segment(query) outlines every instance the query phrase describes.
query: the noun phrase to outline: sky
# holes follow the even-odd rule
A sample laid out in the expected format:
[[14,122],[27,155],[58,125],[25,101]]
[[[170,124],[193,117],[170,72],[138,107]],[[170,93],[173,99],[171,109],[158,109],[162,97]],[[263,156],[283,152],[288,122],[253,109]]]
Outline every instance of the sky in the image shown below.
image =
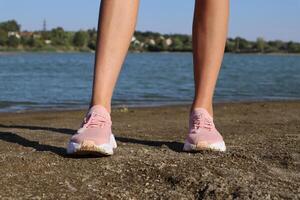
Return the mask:
[[[296,41],[300,42],[300,0],[231,0],[231,9],[229,31],[229,37],[233,37],[240,36],[250,40],[256,40],[257,37],[262,37],[267,40],[271,40],[278,39],[286,41]],[[22,30],[42,30],[43,20],[46,19],[48,29],[59,26],[63,27],[67,30],[75,30],[92,28],[97,26],[99,6],[100,0],[0,0],[0,21],[15,19],[22,25]],[[194,0],[141,0],[138,21],[136,29],[143,31],[147,30],[164,33],[180,33],[191,34],[191,29],[193,12]]]

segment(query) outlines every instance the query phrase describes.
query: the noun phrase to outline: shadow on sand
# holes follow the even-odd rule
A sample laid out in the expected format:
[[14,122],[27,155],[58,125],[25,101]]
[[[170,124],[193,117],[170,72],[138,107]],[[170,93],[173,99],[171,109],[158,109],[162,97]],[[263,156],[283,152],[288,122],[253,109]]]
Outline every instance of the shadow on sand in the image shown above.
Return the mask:
[[[53,146],[51,145],[41,144],[37,141],[32,141],[25,138],[14,133],[10,132],[0,132],[0,140],[21,145],[25,147],[29,147],[33,148],[38,151],[49,151],[63,157],[71,157],[66,154],[66,149],[61,147]],[[153,147],[158,147],[167,146],[171,150],[177,152],[182,152],[183,143],[178,142],[174,141],[173,142],[165,141],[159,141],[147,140],[131,138],[116,136],[116,140],[123,143],[127,143],[143,145]],[[40,126],[20,125],[8,125],[0,124],[0,128],[13,128],[31,130],[37,130],[50,131],[69,135],[73,135],[76,131],[76,130],[65,128],[44,127]],[[86,156],[79,156],[79,158],[83,157],[86,158]],[[96,157],[94,156],[87,156],[90,157]],[[78,156],[75,157],[78,158]]]

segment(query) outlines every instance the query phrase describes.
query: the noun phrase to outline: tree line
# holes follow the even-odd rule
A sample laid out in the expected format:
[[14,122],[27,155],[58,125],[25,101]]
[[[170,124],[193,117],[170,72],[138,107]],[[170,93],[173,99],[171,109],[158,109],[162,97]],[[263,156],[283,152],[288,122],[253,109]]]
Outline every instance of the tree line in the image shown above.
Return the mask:
[[[97,30],[93,29],[74,31],[67,31],[60,27],[54,28],[50,30],[33,31],[33,32],[21,30],[21,26],[14,20],[11,20],[0,23],[0,51],[14,51],[18,50],[23,51],[94,51],[96,48],[97,34]],[[176,51],[181,52],[185,51],[187,52],[192,51],[192,38],[190,35],[182,34],[162,34],[148,31],[144,32],[139,31],[135,31],[129,50],[142,52],[145,51]],[[234,38],[228,38],[227,41],[225,51],[235,53],[300,53],[300,43],[291,41],[287,42],[281,41],[281,40],[267,41],[260,37],[255,41],[249,41],[241,37]]]

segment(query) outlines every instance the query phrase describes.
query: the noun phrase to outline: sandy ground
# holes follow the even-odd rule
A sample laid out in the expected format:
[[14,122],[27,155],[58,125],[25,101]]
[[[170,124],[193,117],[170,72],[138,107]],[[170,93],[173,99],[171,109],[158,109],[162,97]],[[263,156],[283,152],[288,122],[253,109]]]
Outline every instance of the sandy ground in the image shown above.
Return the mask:
[[80,124],[85,111],[67,111],[35,112],[0,114],[0,199],[177,199],[300,199],[300,102],[281,102],[265,103],[254,103],[219,104],[215,106],[215,123],[225,139],[228,149],[226,153],[207,152],[195,153],[182,153],[183,141],[187,132],[188,106],[159,107],[155,108],[139,108],[126,110],[116,109],[112,112],[113,124],[113,131],[117,137],[118,147],[114,156],[98,158],[89,157],[79,158],[68,157],[65,153],[65,147],[70,137]]

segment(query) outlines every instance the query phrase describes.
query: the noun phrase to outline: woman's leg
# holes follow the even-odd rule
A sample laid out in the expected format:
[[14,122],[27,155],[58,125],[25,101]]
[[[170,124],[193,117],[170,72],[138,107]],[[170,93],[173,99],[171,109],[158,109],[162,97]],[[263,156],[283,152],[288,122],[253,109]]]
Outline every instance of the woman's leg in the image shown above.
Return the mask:
[[111,107],[111,100],[113,92],[118,76],[129,46],[135,27],[138,8],[139,0],[102,0],[101,4],[99,20],[97,45],[94,71],[93,92],[90,108],[81,126],[78,130],[76,134],[72,136],[68,145],[67,150],[67,154],[81,154],[112,155],[114,150],[117,146],[116,142],[111,130],[111,126],[112,124],[110,115]]
[[196,0],[195,5],[193,28],[193,49],[194,67],[195,89],[195,95],[193,104],[193,108],[204,107],[213,117],[213,111],[212,104],[214,91],[219,72],[223,57],[227,35],[227,31],[229,11],[229,0]]
[[186,151],[211,150],[222,151],[226,151],[226,146],[221,135],[216,128],[213,121],[213,111],[212,104],[214,91],[221,64],[227,35],[227,29],[229,9],[229,0],[196,0],[195,4],[195,8],[193,28],[193,49],[194,67],[195,89],[195,95],[193,104],[190,115],[189,132],[183,148]]
[[122,65],[128,50],[135,27],[138,10],[139,0],[102,0],[101,4],[99,20],[97,45],[95,61],[93,91],[91,102],[91,107],[95,105],[103,105],[110,113],[111,107],[111,100],[116,82]]

